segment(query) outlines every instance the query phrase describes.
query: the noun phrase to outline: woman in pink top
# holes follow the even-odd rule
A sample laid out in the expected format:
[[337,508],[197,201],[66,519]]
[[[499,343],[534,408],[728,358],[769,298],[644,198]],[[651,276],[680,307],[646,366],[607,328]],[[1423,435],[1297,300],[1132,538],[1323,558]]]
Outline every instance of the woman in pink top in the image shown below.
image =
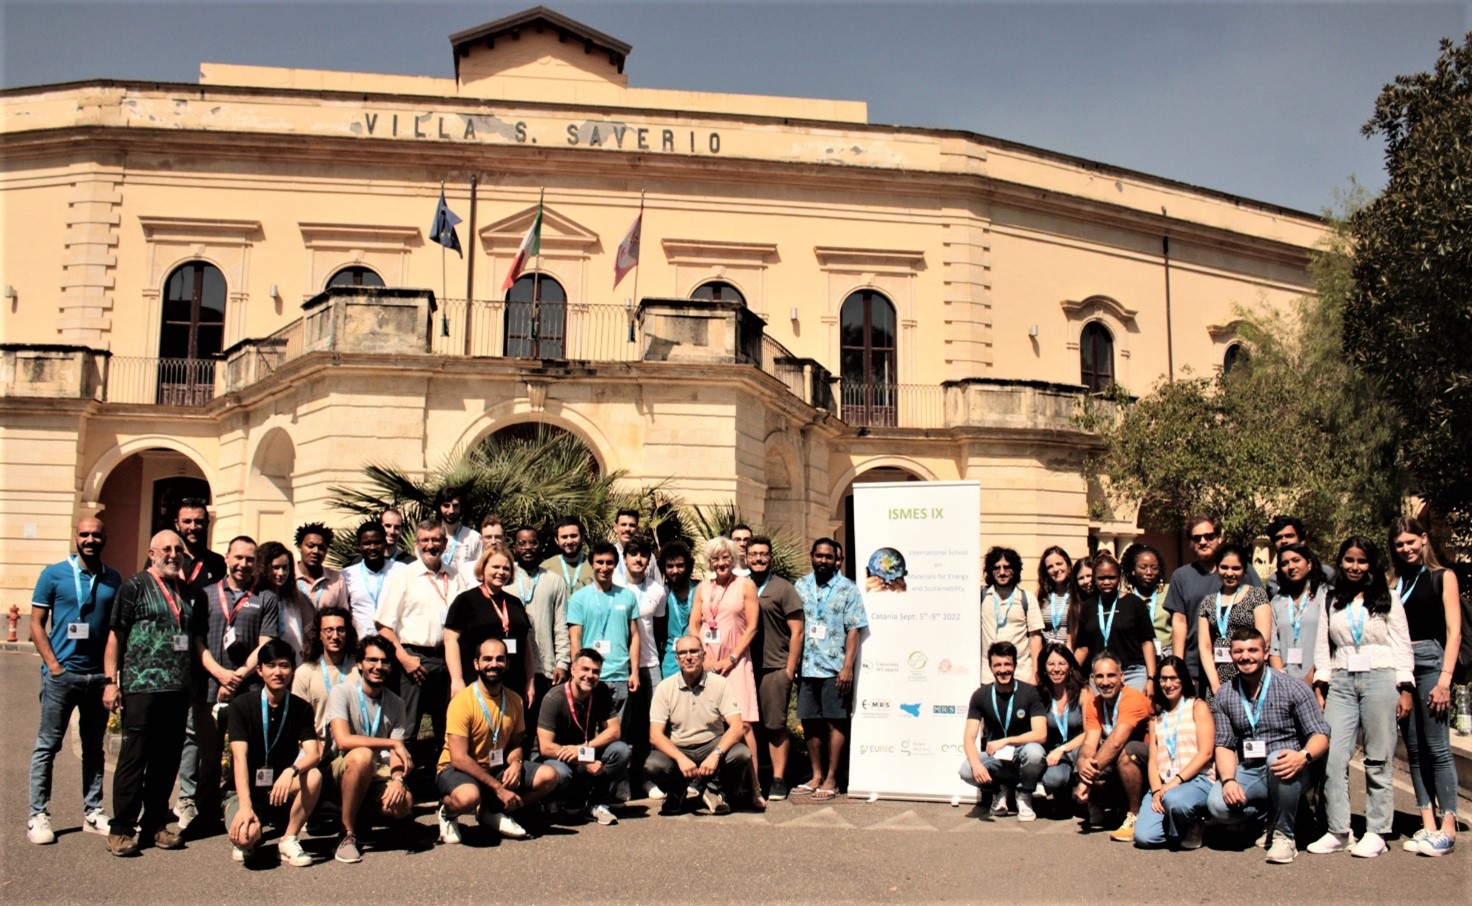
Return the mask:
[[767,807],[758,780],[757,748],[753,729],[759,717],[755,678],[750,649],[758,628],[758,593],[751,579],[734,574],[737,552],[735,542],[723,536],[711,539],[706,543],[704,551],[710,575],[701,585],[689,619],[690,631],[698,632],[704,645],[706,669],[725,677],[740,707],[746,725],[745,741],[752,754],[753,806],[760,810]]

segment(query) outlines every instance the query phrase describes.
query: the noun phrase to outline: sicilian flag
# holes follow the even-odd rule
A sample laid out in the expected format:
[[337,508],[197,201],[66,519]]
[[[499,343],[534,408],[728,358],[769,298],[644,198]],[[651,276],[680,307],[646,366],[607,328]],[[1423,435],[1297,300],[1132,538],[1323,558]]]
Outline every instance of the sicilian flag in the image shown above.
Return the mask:
[[454,227],[463,221],[448,208],[442,186],[442,188],[429,236],[432,241],[455,251],[463,258],[463,252]]
[[638,215],[618,248],[615,263],[615,280],[613,285],[615,289],[627,273],[639,264],[643,209],[642,199]]
[[542,198],[539,194],[539,201],[536,215],[513,260],[502,288],[503,292],[508,291],[526,268],[529,259],[539,254],[540,248],[540,235],[543,223],[543,209]]

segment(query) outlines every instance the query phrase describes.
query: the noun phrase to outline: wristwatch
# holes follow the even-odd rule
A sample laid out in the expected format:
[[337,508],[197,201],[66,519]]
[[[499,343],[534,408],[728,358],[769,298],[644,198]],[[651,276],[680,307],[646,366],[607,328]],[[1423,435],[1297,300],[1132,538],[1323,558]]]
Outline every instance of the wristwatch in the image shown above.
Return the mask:
[[1312,753],[1305,749],[1300,752],[1304,756],[1305,765],[1312,764],[1314,757]]
[[714,751],[718,758],[723,758],[726,753],[722,747],[718,746],[714,750]]

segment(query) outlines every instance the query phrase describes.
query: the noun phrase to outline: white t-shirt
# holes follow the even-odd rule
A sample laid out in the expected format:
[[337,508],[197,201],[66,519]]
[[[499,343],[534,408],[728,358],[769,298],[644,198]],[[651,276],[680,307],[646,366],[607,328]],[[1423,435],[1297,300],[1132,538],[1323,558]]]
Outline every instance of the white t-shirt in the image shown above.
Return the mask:
[[637,623],[641,643],[640,668],[659,667],[662,661],[661,652],[657,651],[654,627],[654,618],[665,616],[667,595],[665,586],[650,573],[646,573],[643,583],[637,586],[627,586],[638,598],[638,619]]

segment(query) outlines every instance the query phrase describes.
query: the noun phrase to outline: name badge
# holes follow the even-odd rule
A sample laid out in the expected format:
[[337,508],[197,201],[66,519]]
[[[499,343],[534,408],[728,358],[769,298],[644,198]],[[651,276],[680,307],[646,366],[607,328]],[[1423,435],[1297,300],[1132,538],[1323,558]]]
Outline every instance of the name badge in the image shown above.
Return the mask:
[[1014,760],[1016,756],[1016,747],[1013,745],[1008,745],[1000,748],[994,753],[993,757],[997,760],[1003,762],[1010,762]]
[[1304,653],[1302,647],[1294,647],[1287,650],[1286,664],[1294,666],[1302,666]]
[[809,630],[809,634],[812,639],[821,641],[826,639],[826,625],[820,623],[810,624]]
[[223,647],[227,649],[233,646],[237,639],[235,627],[229,626],[223,636],[222,641]]
[[254,776],[254,782],[256,787],[270,787],[274,785],[274,770],[268,767],[263,767],[255,771]]
[[518,641],[513,638],[508,638],[503,640],[505,644],[508,654],[517,654],[518,650]]
[[175,652],[187,652],[189,649],[189,637],[185,634],[176,634],[172,636],[172,650]]
[[87,640],[90,636],[90,624],[83,622],[67,623],[67,633],[66,637],[70,640]]
[[1371,655],[1363,653],[1352,653],[1348,655],[1347,671],[1352,673],[1367,672],[1372,669],[1371,662]]
[[1214,662],[1224,664],[1232,663],[1230,651],[1229,647],[1222,647],[1218,646],[1213,649]]
[[707,644],[719,644],[720,640],[720,630],[717,628],[706,628],[703,632],[703,641]]
[[610,640],[598,640],[593,643],[594,650],[603,655],[607,655],[610,654],[612,649]]
[[500,749],[492,749],[489,753],[488,761],[491,768],[501,767],[504,763],[504,751]]
[[1267,756],[1266,744],[1264,740],[1258,739],[1245,739],[1243,742],[1243,755],[1244,759],[1265,759]]
[[591,763],[596,761],[596,752],[594,747],[585,745],[578,747],[577,757],[580,763]]
[[1167,765],[1160,771],[1160,775],[1163,781],[1168,783],[1176,777],[1178,773],[1177,768],[1173,765]]

